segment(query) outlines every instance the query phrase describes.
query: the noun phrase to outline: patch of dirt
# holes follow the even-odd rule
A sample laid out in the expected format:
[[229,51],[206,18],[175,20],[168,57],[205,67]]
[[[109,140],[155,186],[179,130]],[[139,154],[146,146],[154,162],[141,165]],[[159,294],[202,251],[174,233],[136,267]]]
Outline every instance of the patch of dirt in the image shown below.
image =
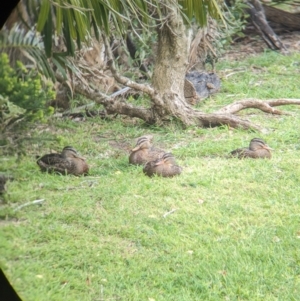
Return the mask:
[[[257,35],[249,35],[249,36],[234,42],[226,52],[222,56],[219,60],[240,60],[250,56],[255,56],[269,49],[267,45],[261,37]],[[291,53],[296,52],[300,52],[300,32],[288,32],[290,33],[285,33],[278,35],[281,40],[287,49]]]
[[132,145],[129,143],[125,141],[120,141],[122,140],[118,141],[112,140],[110,142],[109,140],[109,145],[113,148],[124,151],[127,153],[130,153],[131,148],[132,150]]
[[25,219],[21,219],[23,220],[17,218],[17,217],[6,215],[8,216],[3,217],[2,215],[0,218],[0,227],[11,226],[13,224],[17,226],[23,224],[24,224]]

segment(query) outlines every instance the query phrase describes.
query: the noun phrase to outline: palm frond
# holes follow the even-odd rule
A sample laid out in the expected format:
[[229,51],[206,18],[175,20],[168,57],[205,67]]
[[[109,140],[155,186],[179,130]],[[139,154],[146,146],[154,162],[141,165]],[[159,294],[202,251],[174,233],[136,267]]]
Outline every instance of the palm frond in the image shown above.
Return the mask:
[[221,8],[223,1],[217,0],[178,0],[178,4],[179,4],[181,8],[181,12],[183,13],[184,20],[188,22],[194,18],[196,21],[201,27],[206,26],[208,18],[208,14],[209,15],[215,19],[216,19],[220,18],[224,23],[223,14]]
[[53,80],[54,80],[54,75],[53,71],[45,54],[44,49],[44,45],[42,42],[41,37],[37,35],[32,31],[26,31],[18,26],[14,26],[10,31],[2,30],[0,33],[0,52],[4,52],[8,54],[10,58],[11,64],[14,65],[17,60],[21,60],[26,66],[38,69],[40,73]]
[[83,43],[88,44],[92,36],[100,37],[102,32],[109,36],[113,32],[114,35],[124,36],[128,28],[152,31],[153,21],[158,24],[166,21],[166,13],[169,7],[174,7],[180,10],[185,21],[189,23],[192,19],[202,26],[206,26],[208,15],[210,15],[214,18],[221,18],[225,22],[222,16],[221,5],[222,1],[218,0],[112,0],[51,0],[26,0],[26,8],[31,11],[35,10],[34,16],[38,16],[36,19],[37,29],[42,35],[46,53],[48,57],[53,56],[52,49],[53,37],[63,35],[66,48],[68,54],[74,56],[76,44],[79,49]]

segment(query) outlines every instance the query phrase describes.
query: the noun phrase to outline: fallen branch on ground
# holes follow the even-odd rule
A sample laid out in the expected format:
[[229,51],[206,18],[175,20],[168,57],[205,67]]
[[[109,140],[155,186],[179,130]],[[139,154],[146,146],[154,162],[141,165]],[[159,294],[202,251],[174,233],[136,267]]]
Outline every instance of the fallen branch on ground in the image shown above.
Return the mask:
[[169,215],[175,212],[177,209],[173,209],[170,211],[165,213],[163,216],[165,218]]
[[21,209],[30,205],[37,205],[35,204],[41,205],[41,202],[42,204],[45,200],[46,199],[42,199],[38,200],[35,200],[31,202],[28,202],[17,207],[13,210],[15,212]]

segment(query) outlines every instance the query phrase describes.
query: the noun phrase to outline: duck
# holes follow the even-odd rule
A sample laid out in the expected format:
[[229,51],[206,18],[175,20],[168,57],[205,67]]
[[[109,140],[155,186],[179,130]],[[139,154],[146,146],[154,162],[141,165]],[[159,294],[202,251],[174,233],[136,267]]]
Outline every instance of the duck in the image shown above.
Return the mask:
[[153,147],[151,142],[152,140],[152,136],[143,136],[139,138],[138,138],[137,142],[135,146],[131,151],[129,158],[129,163],[135,165],[144,165],[148,162],[153,161],[162,157],[165,152],[166,151],[156,148]]
[[147,162],[143,169],[144,174],[148,175],[150,177],[154,176],[155,174],[159,176],[166,177],[172,177],[178,175],[182,172],[182,167],[178,166],[172,153],[165,153],[162,157],[153,161]]
[[89,172],[89,168],[84,158],[78,155],[77,151],[71,146],[67,146],[63,148],[62,153],[55,153],[47,154],[41,157],[36,161],[42,171],[45,172],[53,173],[70,174],[78,176],[79,175],[85,175]]
[[258,138],[253,138],[250,142],[249,147],[247,148],[241,148],[234,150],[229,154],[234,157],[238,157],[239,159],[246,158],[255,158],[253,159],[261,158],[265,158],[270,159],[272,155],[271,154],[272,147],[271,149],[262,139]]

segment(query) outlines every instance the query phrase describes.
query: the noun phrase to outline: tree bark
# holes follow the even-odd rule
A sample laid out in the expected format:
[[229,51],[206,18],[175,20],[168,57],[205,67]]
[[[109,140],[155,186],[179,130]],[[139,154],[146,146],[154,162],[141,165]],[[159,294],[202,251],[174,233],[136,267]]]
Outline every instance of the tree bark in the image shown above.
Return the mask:
[[27,2],[26,0],[21,0],[23,1],[12,1],[12,5],[14,3],[15,3],[15,7],[7,19],[5,23],[5,27],[8,29],[11,29],[17,24],[23,28],[29,29],[28,28],[28,26],[31,26],[33,22],[32,21],[30,17],[26,8]]
[[[3,26],[9,18],[11,14],[16,8],[19,2],[19,0],[12,0],[5,3],[7,4],[3,5],[2,4],[1,11],[2,11],[0,21],[0,28],[1,30]],[[13,18],[15,17],[14,15]]]
[[158,94],[162,100],[161,106],[156,104],[153,108],[157,119],[165,118],[167,115],[179,118],[184,124],[195,123],[195,117],[191,119],[191,112],[192,110],[185,100],[184,95],[184,86],[185,76],[188,65],[188,58],[190,42],[186,29],[179,11],[170,4],[168,8],[166,8],[166,20],[158,26],[158,46],[156,59],[152,79],[152,85],[154,89]]
[[245,99],[233,103],[226,106],[222,108],[216,112],[214,113],[218,113],[225,114],[223,113],[231,114],[235,114],[240,111],[245,109],[252,108],[258,109],[266,113],[277,115],[289,115],[289,113],[280,111],[281,110],[275,109],[273,107],[285,105],[300,105],[300,100],[298,99],[272,99],[264,101],[255,99]]
[[277,8],[265,5],[263,5],[263,6],[267,20],[277,24],[280,24],[282,29],[293,31],[294,30],[300,30],[300,14],[298,13],[294,14]]

